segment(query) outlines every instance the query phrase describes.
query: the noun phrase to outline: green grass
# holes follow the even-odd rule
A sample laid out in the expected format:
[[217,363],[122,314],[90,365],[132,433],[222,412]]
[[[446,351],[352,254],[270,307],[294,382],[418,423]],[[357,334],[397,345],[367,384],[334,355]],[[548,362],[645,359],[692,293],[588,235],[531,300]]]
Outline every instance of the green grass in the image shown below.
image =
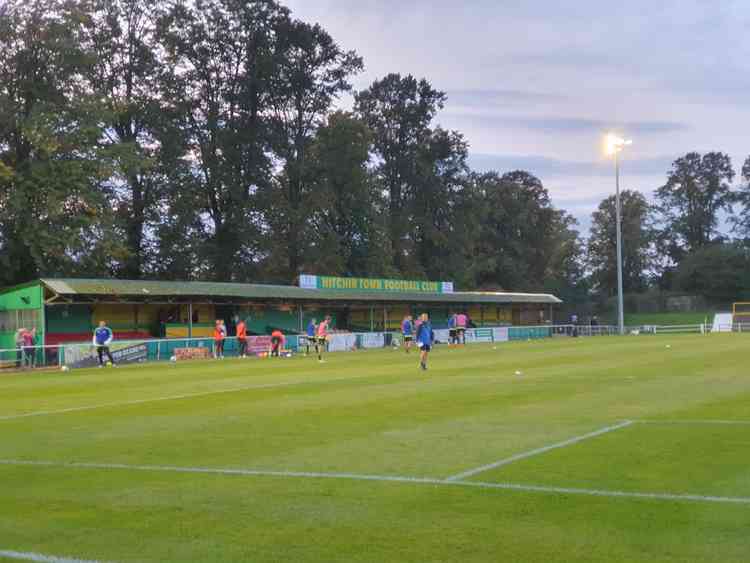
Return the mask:
[[[560,339],[435,350],[427,377],[416,370],[416,356],[388,350],[331,355],[323,366],[307,358],[168,364],[0,377],[0,461],[0,482],[0,549],[109,561],[567,561],[652,562],[747,561],[750,550],[750,504],[679,498],[637,498],[627,493],[750,498],[750,425],[702,424],[706,420],[750,421],[750,377],[746,369],[750,335],[693,336]],[[444,481],[448,477],[625,421],[645,421],[467,477],[468,482],[542,487],[539,491],[454,485]],[[207,468],[347,474],[330,477],[175,472],[167,468]],[[362,480],[357,475],[429,478],[430,482]],[[552,488],[615,491],[627,496],[594,496]],[[120,467],[66,467],[75,462]],[[41,461],[51,465],[20,465],[17,461]],[[6,417],[36,412],[45,414],[19,418]]]
[[671,312],[669,313],[647,313],[625,314],[625,324],[629,326],[653,325],[664,326],[687,325],[697,325],[706,322],[710,324],[713,323],[714,312]]

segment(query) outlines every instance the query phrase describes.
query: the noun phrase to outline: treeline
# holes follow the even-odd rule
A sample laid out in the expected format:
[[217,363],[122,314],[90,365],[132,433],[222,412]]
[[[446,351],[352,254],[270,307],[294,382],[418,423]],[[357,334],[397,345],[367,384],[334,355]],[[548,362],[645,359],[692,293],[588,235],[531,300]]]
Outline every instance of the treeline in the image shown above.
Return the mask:
[[[719,152],[699,153],[691,152],[673,162],[664,185],[655,190],[652,203],[640,192],[626,190],[622,193],[623,283],[626,292],[637,293],[650,289],[671,290],[701,295],[712,301],[724,303],[742,299],[750,300],[750,157],[745,161],[738,183],[729,155]],[[587,263],[591,286],[605,296],[614,294],[616,287],[616,267],[615,200],[613,196],[602,201],[592,218],[592,227],[587,246]]]
[[[135,278],[292,282],[300,273],[453,280],[462,288],[553,291],[568,299],[613,291],[614,251],[613,202],[607,199],[595,214],[591,238],[584,242],[571,215],[554,207],[541,181],[527,171],[478,173],[468,167],[468,144],[461,133],[436,126],[436,116],[449,100],[426,80],[391,73],[361,91],[352,92],[351,79],[364,69],[361,57],[338,44],[322,27],[299,21],[275,0],[7,0],[0,8],[0,286],[43,276],[112,276]],[[625,192],[626,287],[630,290],[697,279],[682,266],[692,262],[701,271],[701,252],[724,240],[716,233],[720,214],[741,206],[744,211],[735,216],[738,233],[750,235],[750,200],[730,189],[733,173],[727,156],[712,152],[704,156],[690,154],[676,162],[666,185],[657,192],[658,210],[637,193]],[[352,112],[335,111],[338,99],[353,94]],[[741,252],[737,244],[721,251]]]

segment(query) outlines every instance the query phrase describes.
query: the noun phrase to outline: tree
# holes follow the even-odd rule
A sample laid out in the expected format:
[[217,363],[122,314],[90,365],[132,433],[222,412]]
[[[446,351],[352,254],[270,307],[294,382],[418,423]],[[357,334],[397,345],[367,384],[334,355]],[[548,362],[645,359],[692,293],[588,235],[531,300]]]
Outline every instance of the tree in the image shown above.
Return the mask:
[[89,72],[90,88],[104,104],[106,110],[104,140],[116,166],[111,181],[119,226],[127,247],[127,254],[119,269],[120,274],[128,278],[139,278],[146,268],[149,254],[145,230],[148,224],[153,225],[158,222],[158,192],[164,180],[159,168],[160,143],[158,139],[160,112],[159,80],[161,71],[160,50],[156,42],[153,3],[146,0],[95,0],[88,39],[93,61]]
[[179,129],[184,150],[179,163],[190,170],[190,175],[178,174],[184,190],[195,195],[194,208],[204,226],[200,253],[210,265],[207,274],[218,280],[244,279],[256,272],[256,263],[264,257],[262,245],[262,212],[256,194],[271,178],[268,84],[274,71],[273,57],[278,28],[288,19],[288,11],[272,0],[199,0],[192,4],[174,3],[158,20],[158,37],[165,50],[164,111],[169,113]]
[[310,246],[304,259],[305,271],[354,276],[382,275],[384,256],[381,240],[384,233],[378,215],[382,207],[382,197],[372,188],[368,167],[371,145],[371,135],[365,124],[352,115],[344,112],[336,112],[329,117],[327,124],[319,128],[309,150],[309,166],[311,171],[314,205],[310,210]]
[[465,178],[468,171],[468,145],[460,133],[437,128],[431,132],[417,153],[417,171],[414,195],[409,208],[410,226],[407,233],[414,246],[414,269],[419,268],[420,275],[433,280],[454,280],[455,276],[466,269],[466,224],[460,208],[461,193],[465,188]]
[[665,228],[662,236],[668,241],[668,251],[673,260],[678,263],[685,253],[693,252],[715,241],[719,236],[717,230],[719,211],[724,211],[731,214],[735,196],[731,189],[731,185],[734,175],[729,155],[718,152],[712,152],[702,155],[696,152],[691,152],[673,162],[666,184],[655,191]]
[[101,106],[81,85],[90,61],[90,54],[81,46],[86,19],[76,3],[64,3],[53,0],[7,1],[0,9],[0,160],[0,271],[0,283],[18,283],[40,275],[63,275],[84,272],[91,275],[109,272],[119,253],[117,237],[112,236],[107,192],[104,182],[111,172],[111,160],[98,144],[102,134],[100,124]]
[[318,196],[312,189],[310,149],[317,129],[325,119],[335,99],[351,89],[350,77],[362,69],[362,60],[352,51],[343,51],[322,27],[290,19],[280,21],[276,44],[274,72],[269,76],[269,102],[274,151],[284,169],[276,181],[268,184],[271,192],[268,196],[269,209],[266,214],[272,226],[273,237],[284,241],[284,248],[275,247],[275,263],[285,263],[280,276],[290,280],[302,273],[301,268],[309,233],[309,220]]
[[750,155],[745,161],[741,172],[744,183],[737,197],[737,201],[740,205],[739,213],[733,220],[735,231],[746,241],[750,241]]
[[501,176],[494,172],[472,176],[470,181],[480,198],[480,214],[475,221],[478,239],[474,256],[474,277],[479,287],[501,288],[513,290],[541,289],[551,281],[574,277],[577,266],[574,257],[580,245],[575,227],[576,221],[563,211],[555,209],[551,204],[548,193],[538,178],[525,171],[514,171]]
[[417,80],[411,75],[390,74],[355,95],[355,112],[361,117],[373,134],[374,153],[379,161],[376,171],[376,180],[388,196],[388,215],[390,242],[393,264],[398,271],[408,274],[419,270],[419,266],[415,264],[413,244],[408,235],[410,220],[409,212],[420,182],[418,165],[419,155],[432,135],[431,123],[439,110],[443,108],[446,97],[445,93],[435,90],[426,79]]
[[726,304],[730,302],[745,299],[750,295],[750,250],[738,244],[713,244],[699,249],[685,257],[678,267],[675,277],[675,285],[677,289],[700,294],[713,301],[717,301]]
[[[635,292],[644,290],[648,282],[648,274],[654,265],[653,247],[656,234],[654,226],[653,209],[641,193],[630,190],[622,190],[621,195],[623,278],[623,287],[625,291]],[[588,245],[588,254],[587,259],[595,288],[609,296],[615,294],[617,289],[616,218],[616,197],[612,195],[603,200],[592,216],[592,223]]]

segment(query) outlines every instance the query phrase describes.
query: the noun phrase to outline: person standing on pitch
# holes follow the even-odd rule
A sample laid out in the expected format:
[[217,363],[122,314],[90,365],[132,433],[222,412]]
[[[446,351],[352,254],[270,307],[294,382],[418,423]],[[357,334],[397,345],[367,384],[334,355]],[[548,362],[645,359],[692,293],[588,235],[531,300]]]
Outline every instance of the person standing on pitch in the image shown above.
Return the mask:
[[215,354],[214,352],[215,359],[224,359],[224,346],[226,335],[226,328],[224,324],[223,320],[216,320],[214,332],[215,350]]
[[466,331],[467,326],[468,322],[468,318],[465,313],[461,312],[456,317],[457,341],[460,345],[465,345]]
[[412,344],[413,338],[413,327],[412,318],[409,314],[403,318],[401,327],[403,340],[406,353],[409,353]]
[[449,336],[449,345],[455,345],[457,342],[457,334],[456,319],[457,315],[455,314],[451,314],[448,320]]
[[317,331],[316,323],[316,319],[312,318],[308,324],[306,330],[306,356],[310,355],[310,349],[311,343],[314,347],[316,344],[316,329]]
[[105,321],[100,321],[99,326],[95,331],[93,337],[92,342],[96,349],[100,368],[104,367],[104,356],[106,355],[110,364],[114,365],[114,360],[110,350],[110,346],[113,340],[113,332],[107,325]]
[[331,319],[331,316],[326,316],[324,320],[319,324],[317,328],[316,351],[318,355],[319,362],[323,363],[323,352],[326,348],[328,337],[328,331]]
[[244,320],[240,320],[236,327],[236,334],[239,348],[238,353],[240,358],[246,358],[247,350],[247,329],[246,324]]
[[417,330],[417,345],[419,348],[419,366],[423,371],[427,371],[427,356],[432,348],[432,343],[435,339],[435,335],[432,331],[432,325],[429,318],[426,313],[422,313],[420,320],[419,327]]

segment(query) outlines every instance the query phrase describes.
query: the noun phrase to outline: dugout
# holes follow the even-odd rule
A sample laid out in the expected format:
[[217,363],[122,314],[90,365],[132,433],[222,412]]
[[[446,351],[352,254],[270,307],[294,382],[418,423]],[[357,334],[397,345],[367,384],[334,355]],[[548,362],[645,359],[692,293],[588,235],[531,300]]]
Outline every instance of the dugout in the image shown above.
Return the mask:
[[37,328],[40,343],[50,345],[88,341],[99,320],[106,320],[119,341],[158,338],[198,338],[211,336],[215,319],[225,319],[231,336],[238,318],[246,320],[249,334],[268,334],[277,327],[288,334],[302,333],[310,318],[320,319],[328,313],[334,318],[334,329],[357,332],[377,332],[397,330],[404,315],[428,312],[436,328],[445,328],[450,313],[467,312],[475,326],[530,325],[545,323],[551,321],[553,307],[562,302],[553,295],[503,292],[454,292],[450,283],[301,276],[301,287],[259,284],[88,279],[42,279],[0,291],[0,349],[15,348],[15,332],[20,328]]

